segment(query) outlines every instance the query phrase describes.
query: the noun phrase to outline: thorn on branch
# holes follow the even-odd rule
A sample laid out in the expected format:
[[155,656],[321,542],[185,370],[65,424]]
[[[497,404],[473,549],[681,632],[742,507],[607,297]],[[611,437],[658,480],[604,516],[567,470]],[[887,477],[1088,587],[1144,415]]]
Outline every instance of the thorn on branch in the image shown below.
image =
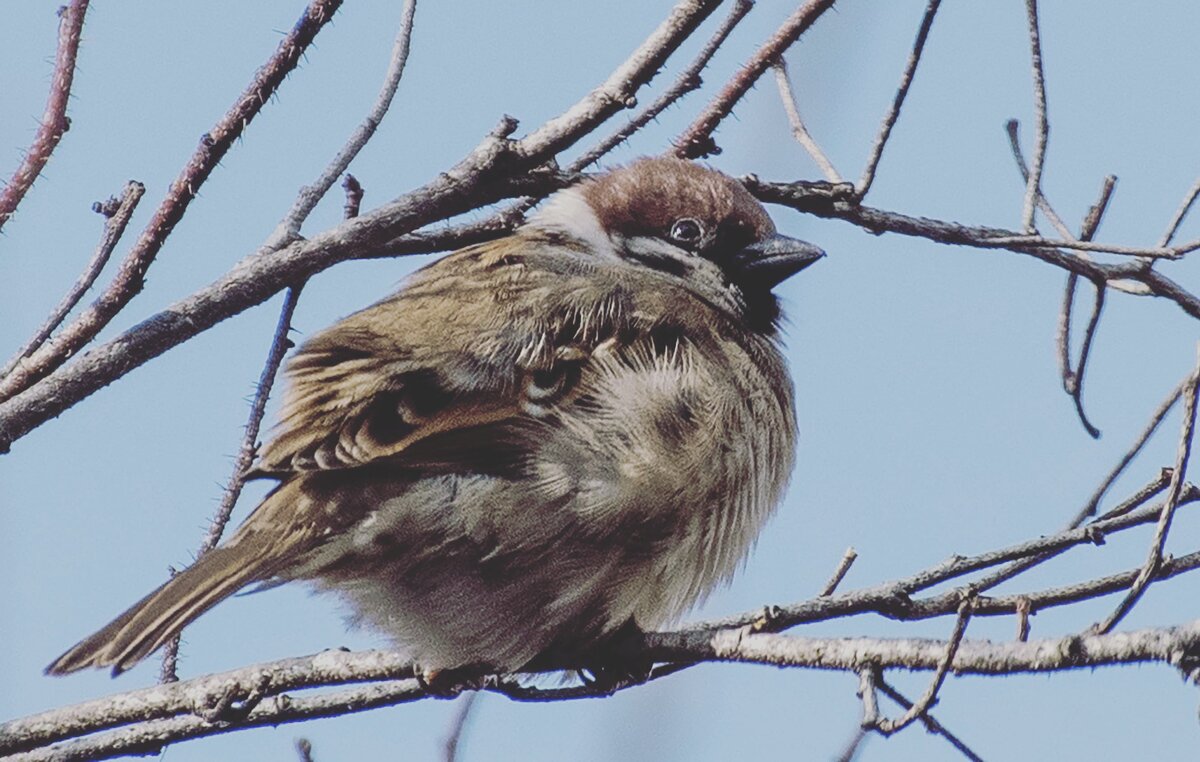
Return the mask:
[[345,192],[344,219],[353,219],[359,215],[364,192],[362,185],[353,174],[346,173],[342,186]]
[[1032,606],[1030,600],[1023,596],[1018,599],[1015,611],[1018,618],[1018,622],[1016,639],[1020,642],[1027,642],[1030,631],[1030,618]]

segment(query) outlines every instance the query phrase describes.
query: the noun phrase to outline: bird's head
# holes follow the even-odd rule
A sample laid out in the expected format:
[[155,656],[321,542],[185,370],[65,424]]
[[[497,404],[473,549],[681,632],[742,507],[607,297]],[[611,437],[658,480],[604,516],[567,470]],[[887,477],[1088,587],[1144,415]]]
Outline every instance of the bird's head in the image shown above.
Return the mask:
[[530,221],[531,227],[568,235],[582,242],[598,256],[616,257],[634,266],[652,269],[683,281],[691,290],[717,303],[734,305],[752,326],[769,333],[780,314],[772,288],[822,257],[824,252],[812,244],[779,234],[764,207],[736,180],[718,171],[684,160],[664,157],[642,159],[556,193]]

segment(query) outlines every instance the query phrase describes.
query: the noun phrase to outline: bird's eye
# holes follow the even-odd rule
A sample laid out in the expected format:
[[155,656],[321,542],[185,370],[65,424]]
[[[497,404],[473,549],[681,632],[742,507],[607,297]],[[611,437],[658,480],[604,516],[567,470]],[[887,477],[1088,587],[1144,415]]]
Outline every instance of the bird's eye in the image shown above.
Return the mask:
[[693,246],[699,242],[703,235],[703,227],[697,220],[690,218],[683,218],[676,221],[673,225],[670,231],[671,240],[689,247]]

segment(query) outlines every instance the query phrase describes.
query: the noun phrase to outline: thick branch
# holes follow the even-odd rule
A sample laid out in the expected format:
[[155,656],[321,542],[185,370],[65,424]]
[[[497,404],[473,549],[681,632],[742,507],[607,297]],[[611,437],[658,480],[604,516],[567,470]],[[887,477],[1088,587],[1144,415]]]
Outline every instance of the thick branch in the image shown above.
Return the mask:
[[[82,759],[84,749],[94,758],[157,750],[166,743],[239,729],[357,711],[430,696],[411,676],[412,670],[392,653],[328,651],[314,656],[258,665],[217,675],[135,691],[39,714],[0,725],[0,754],[39,749],[30,759]],[[706,661],[725,661],[856,672],[868,669],[936,670],[946,659],[950,642],[928,639],[818,638],[752,632],[741,628],[718,631],[686,631],[648,634],[635,649],[641,658],[688,664]],[[1200,648],[1200,620],[1182,626],[1104,635],[1072,636],[1027,642],[960,641],[949,666],[956,674],[985,675],[1052,672],[1078,668],[1140,663],[1185,664]],[[504,680],[489,680],[481,687],[522,700],[558,700],[608,695],[609,691],[589,687],[540,689],[515,686]],[[314,697],[293,697],[286,692],[348,682],[376,682],[368,685]],[[124,725],[130,727],[52,747],[56,743]]]

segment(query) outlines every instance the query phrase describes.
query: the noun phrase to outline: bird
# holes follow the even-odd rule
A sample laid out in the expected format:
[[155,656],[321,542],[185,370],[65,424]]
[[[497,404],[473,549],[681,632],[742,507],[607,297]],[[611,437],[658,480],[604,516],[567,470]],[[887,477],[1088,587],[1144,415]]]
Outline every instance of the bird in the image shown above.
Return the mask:
[[144,659],[217,603],[246,588],[298,581],[341,597],[351,612],[348,623],[379,630],[428,674],[459,670],[506,674],[541,663],[584,663],[620,633],[649,631],[676,621],[734,575],[782,499],[796,456],[794,389],[781,349],[781,309],[774,287],[825,255],[817,246],[780,234],[765,208],[737,180],[711,167],[676,158],[651,157],[594,175],[555,192],[511,234],[453,252],[410,275],[397,292],[311,336],[289,360],[279,421],[248,475],[276,485],[230,537],[46,667],[55,676],[90,667],[111,667],[114,677]]

